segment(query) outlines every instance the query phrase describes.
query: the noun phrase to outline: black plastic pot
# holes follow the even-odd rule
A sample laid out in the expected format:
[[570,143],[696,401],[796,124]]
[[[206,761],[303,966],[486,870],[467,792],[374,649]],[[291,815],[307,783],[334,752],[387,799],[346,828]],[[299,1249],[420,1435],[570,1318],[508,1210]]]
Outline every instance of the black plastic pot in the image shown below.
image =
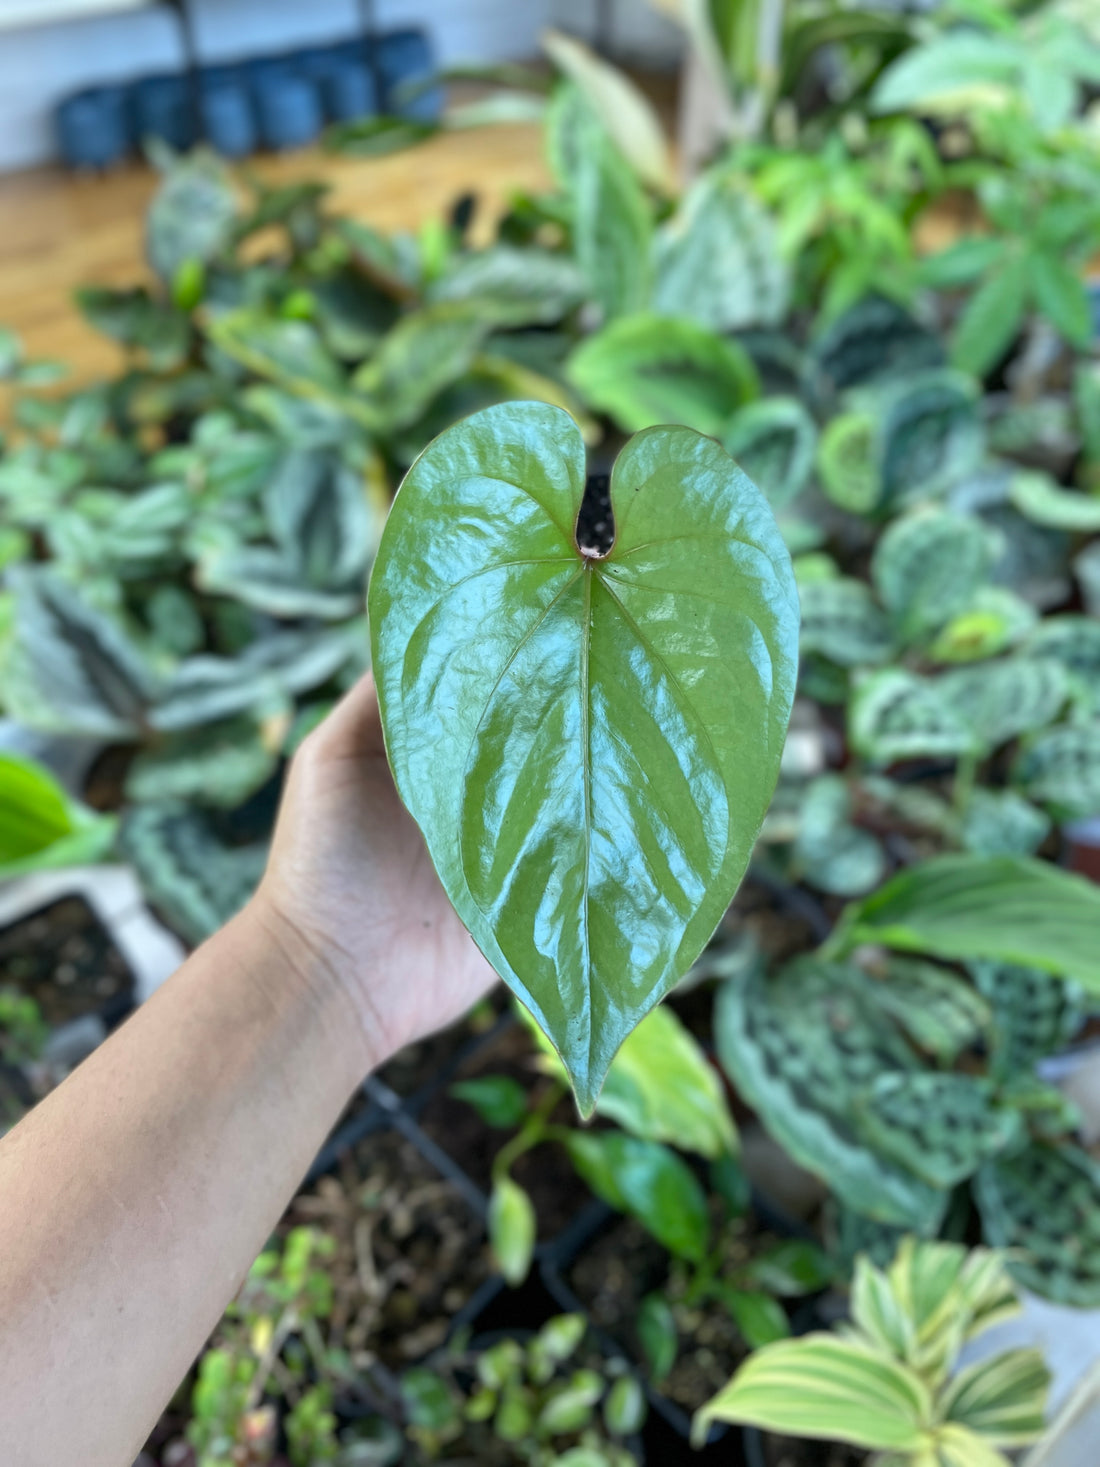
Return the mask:
[[65,99],[57,108],[56,123],[59,147],[63,160],[71,167],[78,169],[102,169],[117,163],[134,150],[135,138],[129,90],[121,86],[102,86],[83,90]]

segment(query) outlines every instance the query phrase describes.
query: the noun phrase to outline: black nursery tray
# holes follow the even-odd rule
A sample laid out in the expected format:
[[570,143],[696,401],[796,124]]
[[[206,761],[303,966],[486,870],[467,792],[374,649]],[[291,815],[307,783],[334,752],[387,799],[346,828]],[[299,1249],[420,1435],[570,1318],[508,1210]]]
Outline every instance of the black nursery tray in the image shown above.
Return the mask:
[[8,983],[36,1001],[47,1024],[54,1028],[90,1013],[99,1014],[109,1029],[121,1021],[133,1008],[136,986],[133,972],[98,915],[81,896],[64,896],[0,929],[0,985]]

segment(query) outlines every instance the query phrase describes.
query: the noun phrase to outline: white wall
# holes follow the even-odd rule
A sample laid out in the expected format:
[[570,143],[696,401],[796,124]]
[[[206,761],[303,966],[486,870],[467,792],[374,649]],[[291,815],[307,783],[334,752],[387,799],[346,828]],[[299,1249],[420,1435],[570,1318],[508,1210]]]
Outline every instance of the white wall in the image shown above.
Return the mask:
[[[678,63],[683,47],[683,34],[680,28],[647,0],[605,0],[608,16],[608,49],[613,58],[627,64],[632,63],[657,69],[673,69]],[[585,40],[595,41],[597,8],[595,0],[550,0],[551,23]]]
[[[52,108],[61,97],[84,86],[180,66],[182,55],[178,23],[170,9],[154,8],[39,27],[0,31],[0,171],[45,161],[54,155]],[[549,21],[552,0],[375,0],[375,12],[380,28],[422,22],[432,31],[441,61],[514,59],[535,54],[539,30]],[[299,0],[191,0],[201,56],[214,60],[340,38],[357,29],[359,12],[355,0],[314,0],[306,6]]]

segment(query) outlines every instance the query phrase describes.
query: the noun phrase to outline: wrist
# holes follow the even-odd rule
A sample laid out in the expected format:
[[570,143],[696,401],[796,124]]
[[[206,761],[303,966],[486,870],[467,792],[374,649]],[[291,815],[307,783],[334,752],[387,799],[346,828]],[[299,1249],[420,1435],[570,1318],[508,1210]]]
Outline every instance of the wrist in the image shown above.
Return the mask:
[[258,964],[265,989],[277,991],[279,1003],[306,1021],[320,1024],[328,1036],[334,1060],[346,1072],[352,1089],[370,1072],[389,1058],[392,1051],[383,1029],[369,1023],[360,997],[361,975],[352,974],[339,949],[288,914],[265,881],[230,926],[240,930],[242,947],[250,963]]

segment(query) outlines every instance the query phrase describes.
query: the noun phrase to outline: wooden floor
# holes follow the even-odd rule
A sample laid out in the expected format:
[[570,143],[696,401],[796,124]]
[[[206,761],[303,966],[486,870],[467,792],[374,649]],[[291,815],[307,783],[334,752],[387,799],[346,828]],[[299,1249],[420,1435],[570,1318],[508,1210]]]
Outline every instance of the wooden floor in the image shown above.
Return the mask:
[[[58,358],[70,364],[79,379],[86,380],[115,370],[121,358],[115,348],[86,328],[71,302],[71,290],[85,283],[125,285],[143,277],[143,214],[157,177],[150,169],[136,165],[98,177],[75,176],[59,168],[44,168],[0,178],[0,323],[20,333],[31,356]],[[332,186],[332,206],[389,230],[410,229],[445,211],[457,196],[472,188],[480,195],[475,237],[488,238],[512,187],[537,188],[547,183],[539,128],[530,123],[443,133],[412,149],[377,159],[334,158],[313,149],[260,160],[255,166],[262,177],[283,182],[321,176]]]

